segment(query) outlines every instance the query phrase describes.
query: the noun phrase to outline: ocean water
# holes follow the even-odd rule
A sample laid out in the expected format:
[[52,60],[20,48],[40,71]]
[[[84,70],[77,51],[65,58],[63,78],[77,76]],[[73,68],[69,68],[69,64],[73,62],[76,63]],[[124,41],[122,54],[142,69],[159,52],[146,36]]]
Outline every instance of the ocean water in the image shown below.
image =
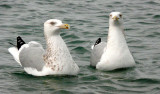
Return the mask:
[[[0,94],[160,94],[160,0],[1,0],[0,3]],[[65,23],[70,24],[71,28],[69,30],[65,30],[60,33],[62,37],[66,43],[75,61],[80,67],[80,73],[76,76],[62,76],[64,77],[53,76],[37,77],[29,75],[17,64],[7,50],[11,45],[8,44],[8,42],[16,43],[16,37],[20,36],[27,42],[32,40],[40,42],[45,48],[45,42],[43,34],[43,23],[47,20],[52,18],[56,18],[61,20]],[[107,72],[100,71],[96,70],[90,66],[90,47],[100,36],[104,42],[107,40],[108,28],[108,14],[113,11],[119,11],[123,14],[126,38],[129,48],[133,54],[137,65],[133,68],[116,70]]]

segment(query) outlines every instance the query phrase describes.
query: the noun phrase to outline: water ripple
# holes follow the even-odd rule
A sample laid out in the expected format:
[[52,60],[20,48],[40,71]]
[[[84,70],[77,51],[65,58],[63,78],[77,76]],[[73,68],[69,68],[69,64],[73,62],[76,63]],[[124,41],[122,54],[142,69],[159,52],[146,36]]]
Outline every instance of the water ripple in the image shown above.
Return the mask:
[[[160,90],[159,84],[160,84],[160,43],[159,41],[160,37],[159,27],[160,18],[160,14],[158,14],[160,10],[160,5],[159,1],[154,0],[135,0],[131,2],[126,1],[122,0],[84,0],[79,1],[75,0],[66,0],[68,1],[60,0],[42,0],[34,1],[28,0],[24,1],[12,0],[0,0],[0,33],[1,31],[0,40],[0,84],[0,92],[3,94],[12,94],[10,93],[19,94],[33,93],[36,94],[53,94],[57,93],[66,94],[120,94],[159,94]],[[11,46],[7,43],[9,42],[16,43],[16,36],[22,36],[26,42],[33,40],[40,42],[45,48],[45,42],[43,32],[43,24],[45,20],[55,18],[63,20],[64,23],[70,24],[71,28],[68,30],[64,30],[60,33],[62,37],[66,43],[75,61],[80,67],[80,73],[76,76],[67,76],[59,77],[55,76],[37,77],[29,75],[15,62],[12,56],[8,53],[7,48]],[[123,13],[125,32],[127,42],[136,62],[136,66],[134,68],[124,69],[107,72],[99,71],[94,68],[90,67],[90,48],[99,36],[106,42],[108,31],[108,14],[113,11],[119,11]]]

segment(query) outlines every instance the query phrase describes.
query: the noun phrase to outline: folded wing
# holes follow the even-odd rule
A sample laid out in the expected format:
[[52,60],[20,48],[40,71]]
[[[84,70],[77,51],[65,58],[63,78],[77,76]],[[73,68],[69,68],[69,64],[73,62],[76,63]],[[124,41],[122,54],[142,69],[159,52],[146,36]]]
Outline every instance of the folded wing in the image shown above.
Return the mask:
[[105,42],[101,42],[101,41],[100,37],[95,43],[93,46],[95,46],[91,48],[93,48],[91,51],[91,55],[90,62],[91,66],[94,66],[95,67],[100,60],[103,53],[105,46],[106,48],[107,43]]
[[30,68],[38,70],[36,71],[40,71],[42,70],[45,63],[44,64],[43,56],[44,52],[45,52],[41,44],[38,43],[34,41],[30,42],[28,44],[24,44],[20,49],[19,55],[19,59],[23,68]]

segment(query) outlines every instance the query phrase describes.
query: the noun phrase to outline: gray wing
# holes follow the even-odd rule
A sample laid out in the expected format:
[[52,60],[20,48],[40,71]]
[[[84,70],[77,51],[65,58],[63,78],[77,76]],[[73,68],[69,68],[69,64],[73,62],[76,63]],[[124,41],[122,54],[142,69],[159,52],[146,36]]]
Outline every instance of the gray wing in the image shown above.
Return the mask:
[[99,62],[102,55],[105,47],[106,47],[107,43],[106,42],[102,42],[98,44],[94,46],[94,47],[91,52],[91,56],[90,61],[91,66],[94,66],[95,67],[98,62]]
[[44,64],[43,56],[44,52],[45,52],[42,46],[40,46],[42,45],[36,42],[32,41],[32,42],[27,43],[29,44],[24,44],[21,48],[20,50],[19,57],[22,67],[25,68],[26,66],[26,68],[28,67],[37,69],[37,71],[41,71],[45,63]]

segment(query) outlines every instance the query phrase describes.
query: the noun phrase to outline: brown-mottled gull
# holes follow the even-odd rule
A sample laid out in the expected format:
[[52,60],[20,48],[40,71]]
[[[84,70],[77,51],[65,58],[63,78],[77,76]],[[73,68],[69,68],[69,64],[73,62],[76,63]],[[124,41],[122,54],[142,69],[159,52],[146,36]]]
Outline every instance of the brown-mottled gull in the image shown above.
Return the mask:
[[36,76],[55,75],[77,75],[79,71],[79,67],[78,66],[74,61],[65,43],[61,37],[60,34],[60,29],[68,29],[69,27],[69,25],[67,24],[63,24],[62,21],[61,21],[57,19],[49,19],[51,20],[47,20],[44,24],[44,33],[46,41],[47,48],[46,51],[45,51],[40,43],[33,41],[30,42],[26,44],[21,38],[22,37],[17,37],[17,45],[18,46],[9,48],[8,51],[12,54],[14,58],[24,69],[27,73]]

